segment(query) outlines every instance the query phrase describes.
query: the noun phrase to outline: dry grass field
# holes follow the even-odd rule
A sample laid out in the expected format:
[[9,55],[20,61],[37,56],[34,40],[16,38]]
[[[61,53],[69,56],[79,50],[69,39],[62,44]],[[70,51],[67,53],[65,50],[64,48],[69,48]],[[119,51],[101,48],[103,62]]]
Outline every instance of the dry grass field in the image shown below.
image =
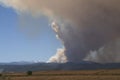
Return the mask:
[[0,80],[120,80],[120,70],[116,69],[117,70],[88,70],[84,71],[86,70],[76,71],[45,71],[37,72],[33,72],[33,75],[29,76],[25,73],[7,73],[0,77]]

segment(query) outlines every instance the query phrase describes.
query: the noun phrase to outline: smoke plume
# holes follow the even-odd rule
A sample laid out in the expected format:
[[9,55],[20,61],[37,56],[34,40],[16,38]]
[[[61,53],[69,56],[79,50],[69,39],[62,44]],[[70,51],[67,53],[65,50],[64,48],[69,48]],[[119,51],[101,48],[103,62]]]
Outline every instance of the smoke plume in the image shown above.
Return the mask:
[[64,49],[58,49],[56,54],[50,58],[48,62],[63,63],[67,62],[67,61],[66,57],[64,53]]
[[100,50],[95,51],[91,51],[89,55],[88,53],[88,56],[83,60],[85,60],[89,61],[87,60],[101,63],[115,63],[113,62],[119,63],[120,61],[120,38],[114,41],[110,42],[99,49]]
[[[120,4],[119,6],[120,0],[31,0],[0,0],[0,4],[7,7],[11,7],[16,10],[17,13],[26,13],[24,12],[30,13],[34,16],[39,16],[42,14],[46,15],[47,16],[51,19],[55,20],[55,21],[52,25],[54,30],[56,33],[58,38],[60,39],[64,46],[64,49],[57,52],[59,54],[57,54],[49,60],[55,62],[57,62],[69,61],[70,62],[78,62],[84,59],[88,60],[92,60],[96,58],[97,58],[98,61],[96,62],[105,62],[116,62],[116,60],[118,60],[117,62],[120,62],[119,57],[113,55],[117,55],[120,53],[112,53],[112,51],[110,50],[107,54],[106,51],[107,47],[103,48],[100,48],[106,45],[110,46],[109,45],[109,43],[113,41],[113,42],[117,40],[120,36]],[[114,56],[112,60],[111,59],[107,59],[104,61],[103,58],[99,56],[99,54],[104,56],[110,56],[108,57]],[[60,61],[62,56],[64,55],[66,58],[62,59],[64,61]],[[112,49],[113,48],[108,48],[108,49]]]

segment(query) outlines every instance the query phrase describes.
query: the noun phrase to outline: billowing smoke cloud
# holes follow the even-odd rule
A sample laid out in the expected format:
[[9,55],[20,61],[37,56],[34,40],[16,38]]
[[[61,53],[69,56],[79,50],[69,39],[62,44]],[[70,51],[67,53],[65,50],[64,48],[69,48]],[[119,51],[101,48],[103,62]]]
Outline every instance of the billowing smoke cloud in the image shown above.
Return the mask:
[[65,50],[63,49],[58,49],[56,54],[50,58],[48,62],[63,63],[67,62],[67,59],[64,53]]
[[115,63],[113,62],[119,63],[120,61],[120,38],[118,39],[117,39],[114,41],[110,42],[99,49],[100,50],[95,51],[91,51],[89,55],[88,53],[88,55],[84,60],[92,61],[102,63]]
[[[32,15],[37,16],[43,14],[53,19],[55,19],[56,23],[53,24],[53,27],[59,38],[62,42],[65,48],[63,51],[59,51],[66,56],[67,61],[74,62],[78,62],[89,56],[89,58],[86,60],[92,60],[93,58],[94,57],[90,57],[93,54],[99,61],[99,56],[95,54],[99,54],[101,51],[101,47],[105,45],[109,44],[109,42],[113,41],[120,37],[120,4],[119,6],[120,0],[73,0],[32,0],[34,1],[28,0],[0,0],[1,4],[6,6],[14,8],[17,12],[30,12]],[[60,61],[56,59],[61,59],[61,58],[57,56],[62,56],[60,55],[56,55],[55,58],[50,58],[56,60],[50,60],[53,61],[60,62]],[[116,61],[117,56],[114,56],[112,60],[113,62]],[[108,55],[108,56],[112,56],[117,54],[112,53],[112,55]],[[101,55],[107,55],[105,52]],[[63,20],[63,23],[59,22],[59,21]],[[88,52],[93,51],[92,54]],[[105,61],[107,62],[110,60],[109,59]],[[99,52],[94,52],[94,51],[98,51]],[[60,54],[59,52],[58,50],[58,54]],[[102,59],[101,57],[100,60]]]

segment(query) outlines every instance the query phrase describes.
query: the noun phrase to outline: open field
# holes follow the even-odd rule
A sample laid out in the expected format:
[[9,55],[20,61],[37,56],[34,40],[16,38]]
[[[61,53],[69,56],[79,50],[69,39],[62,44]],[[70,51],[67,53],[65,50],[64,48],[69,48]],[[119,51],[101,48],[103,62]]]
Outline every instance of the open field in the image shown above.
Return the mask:
[[25,73],[8,73],[4,74],[1,78],[0,76],[0,80],[120,80],[120,70],[116,69],[117,70],[92,70],[86,71],[88,70],[84,71],[86,70],[78,71],[45,71],[37,72],[33,72],[33,75],[29,76]]

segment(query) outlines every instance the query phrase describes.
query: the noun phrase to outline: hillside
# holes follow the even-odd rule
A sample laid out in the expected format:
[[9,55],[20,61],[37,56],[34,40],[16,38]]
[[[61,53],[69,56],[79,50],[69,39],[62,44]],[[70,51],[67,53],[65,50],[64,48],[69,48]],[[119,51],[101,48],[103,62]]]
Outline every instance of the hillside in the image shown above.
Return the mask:
[[4,70],[4,72],[25,72],[29,70],[34,71],[41,71],[56,70],[67,70],[65,71],[69,70],[67,71],[72,70],[90,70],[105,69],[120,69],[120,63],[113,63],[101,64],[92,62],[88,62],[82,61],[84,62],[77,63],[73,63],[71,62],[59,64],[60,63],[39,63],[25,64],[21,65],[13,64],[15,65],[11,64],[4,64],[0,65],[0,69]]

